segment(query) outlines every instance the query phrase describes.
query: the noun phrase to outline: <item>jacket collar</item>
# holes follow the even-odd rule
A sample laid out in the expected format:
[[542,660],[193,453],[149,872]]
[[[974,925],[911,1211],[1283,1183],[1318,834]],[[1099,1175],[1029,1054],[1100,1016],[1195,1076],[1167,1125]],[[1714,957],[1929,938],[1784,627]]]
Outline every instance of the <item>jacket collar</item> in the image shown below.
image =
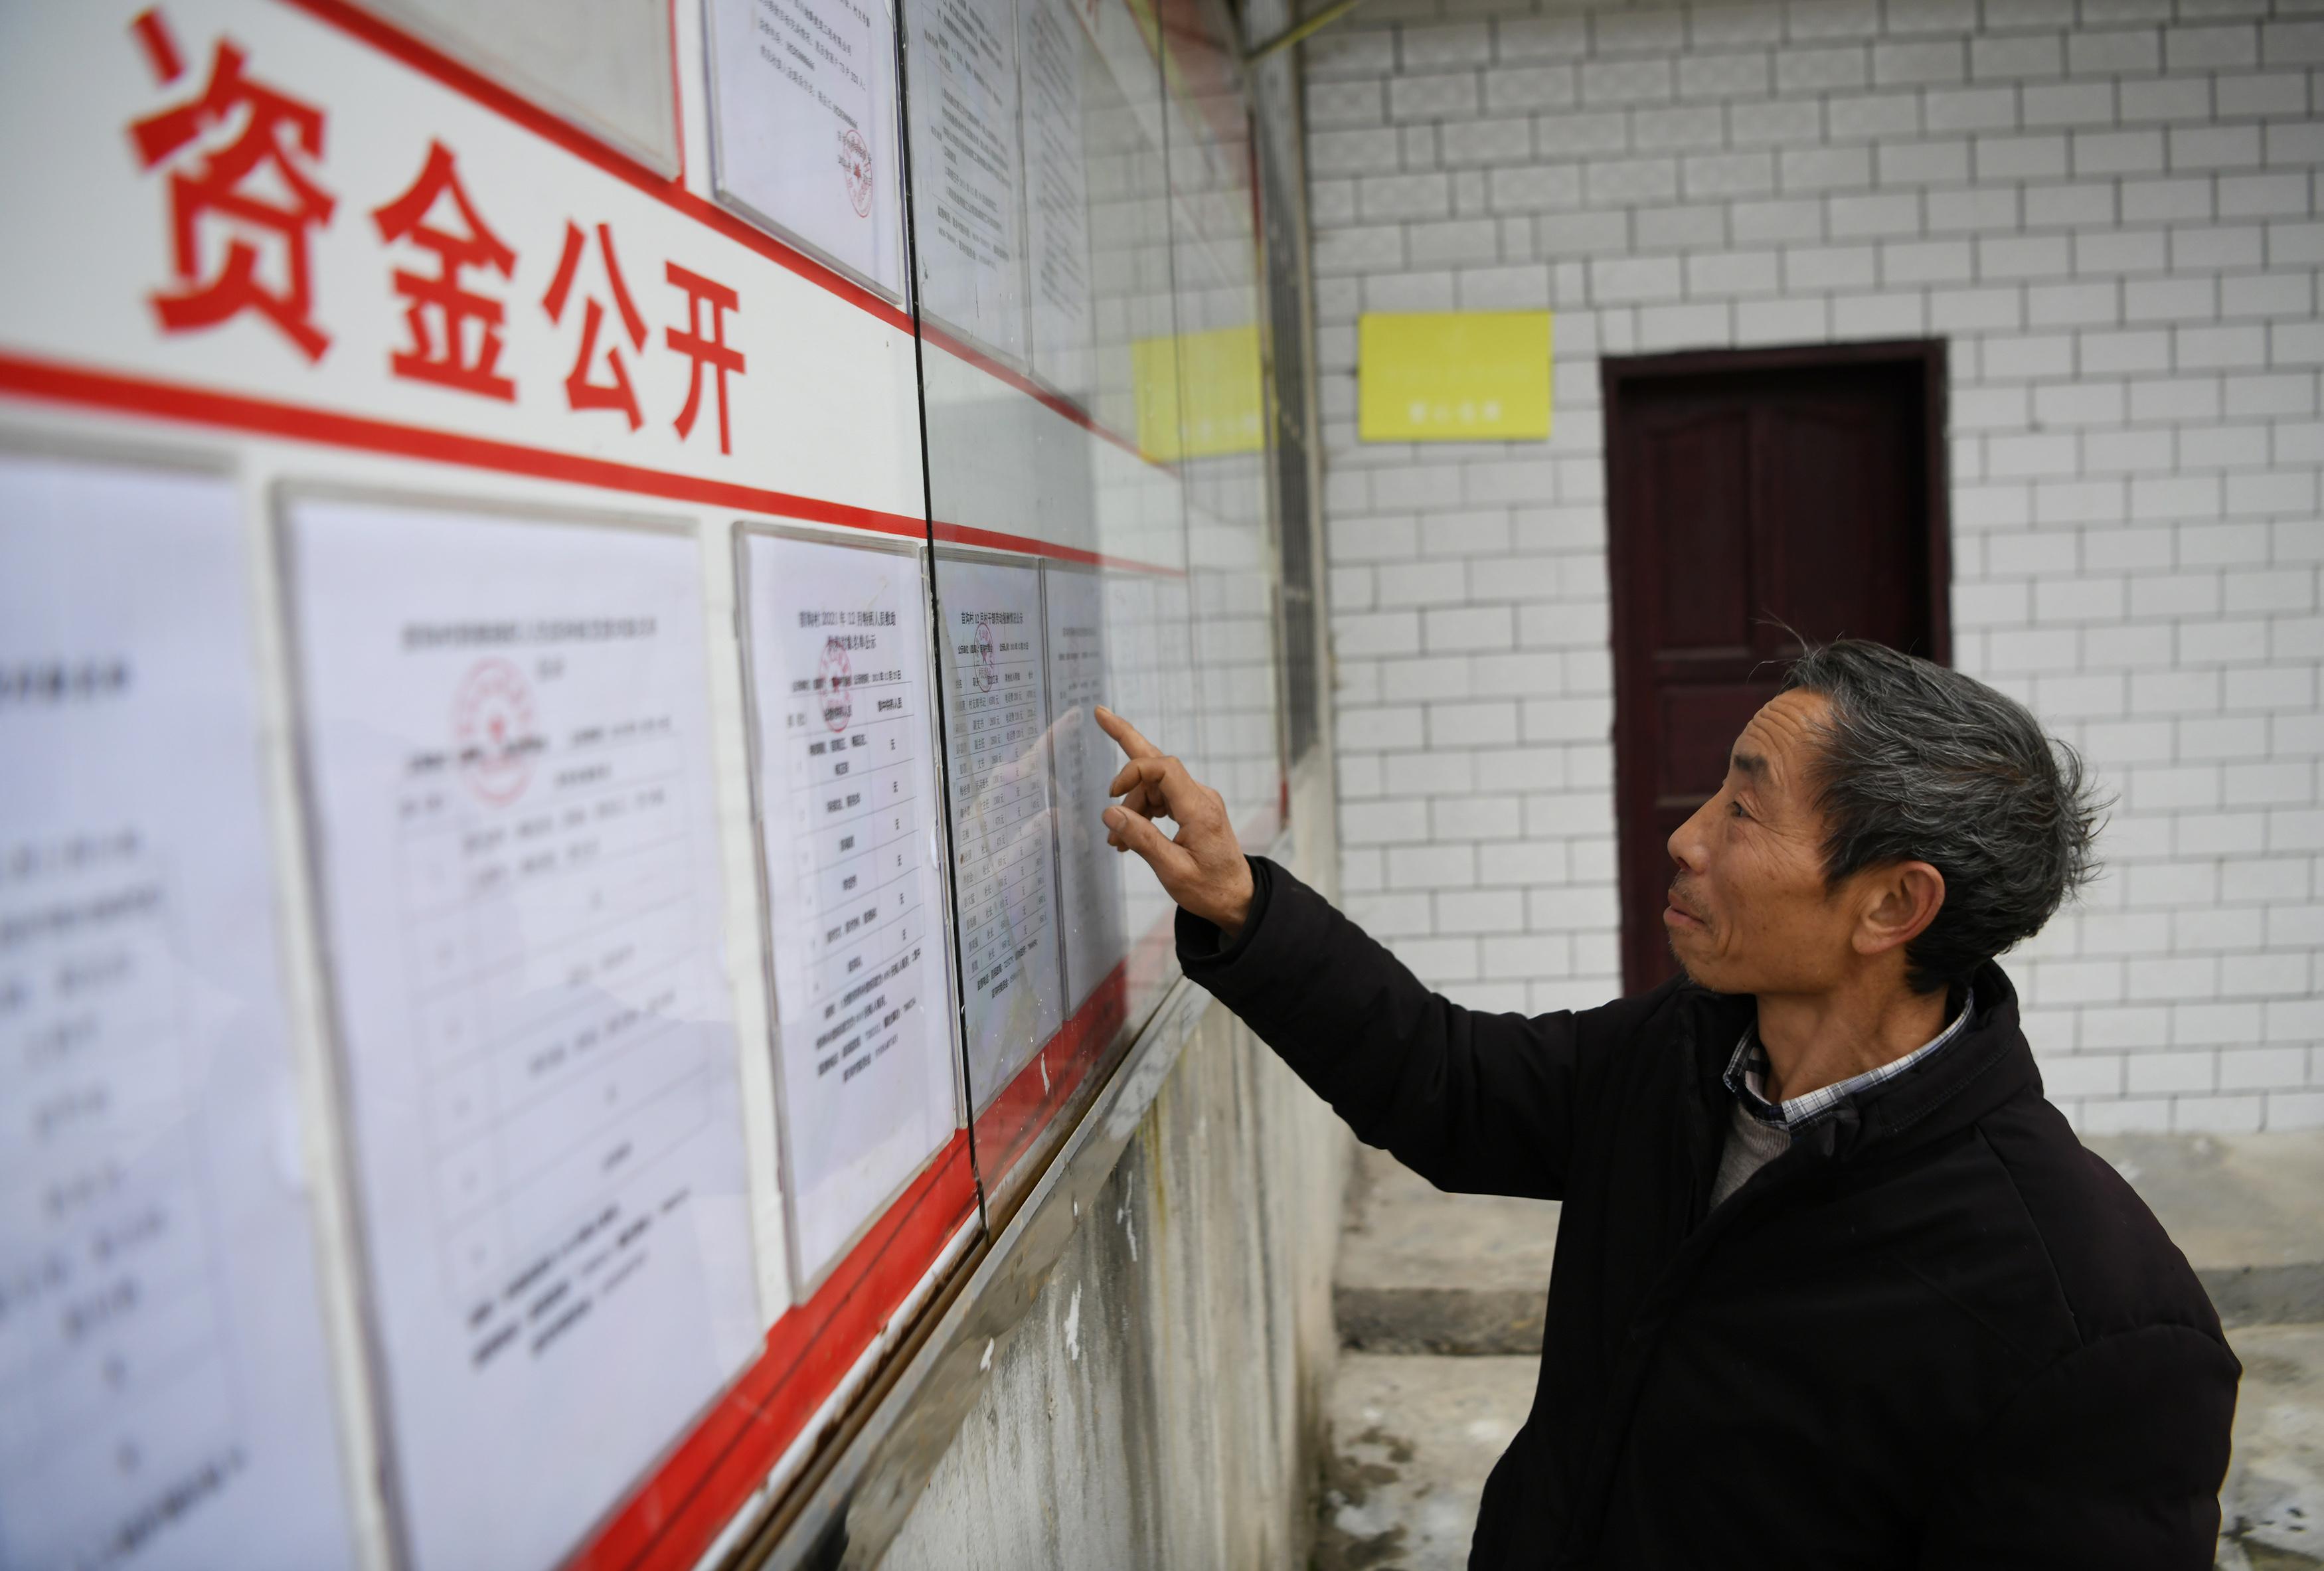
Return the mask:
[[[1838,1160],[1855,1160],[1895,1154],[1969,1127],[2015,1096],[2041,1093],[2041,1079],[2022,1030],[2016,993],[2001,967],[1988,960],[1970,978],[1974,1012],[1950,1045],[1908,1073],[1847,1099],[1834,1113],[1800,1132],[1801,1138]],[[1696,1005],[1692,1034],[1700,1089],[1714,1114],[1713,1127],[1723,1131],[1726,1104],[1732,1099],[1723,1081],[1736,1040],[1756,1018],[1755,1001],[1748,995],[1722,995],[1686,987]]]
[[1975,1003],[1972,988],[1960,994],[1961,1003],[1938,1033],[1921,1047],[1903,1056],[1833,1084],[1774,1104],[1764,1094],[1770,1063],[1755,1022],[1746,1026],[1722,1078],[1726,1088],[1749,1115],[1762,1123],[1796,1135],[1800,1130],[1837,1111],[1842,1104],[1917,1068],[1957,1040],[1968,1027]]

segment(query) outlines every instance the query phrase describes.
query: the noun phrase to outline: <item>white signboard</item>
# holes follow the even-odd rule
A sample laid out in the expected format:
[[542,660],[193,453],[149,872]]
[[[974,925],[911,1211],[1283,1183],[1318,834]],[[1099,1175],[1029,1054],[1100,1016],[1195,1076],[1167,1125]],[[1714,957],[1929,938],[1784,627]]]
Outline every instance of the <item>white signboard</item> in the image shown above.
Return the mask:
[[1019,14],[1022,42],[1028,273],[1033,367],[1046,381],[1077,397],[1087,397],[1093,378],[1094,322],[1083,89],[1085,37],[1068,10],[1074,0],[1021,0]]
[[[690,192],[593,162],[446,78],[425,73],[366,41],[372,24],[346,7],[242,0],[77,0],[68,5],[0,5],[0,146],[44,148],[43,156],[0,161],[0,206],[14,236],[0,306],[0,388],[42,393],[44,364],[83,368],[103,378],[88,395],[199,420],[717,507],[766,508],[821,519],[817,502],[918,518],[923,498],[909,320],[899,312]],[[556,7],[526,0],[534,19]],[[467,0],[480,18],[499,5]]]
[[952,798],[961,966],[966,995],[967,1063],[971,1100],[982,1107],[1059,1028],[1062,1016],[1054,899],[1055,848],[1046,780],[1043,622],[1038,567],[943,555],[936,571],[946,698],[948,778]]
[[787,1200],[800,1298],[959,1126],[927,647],[926,585],[918,550],[748,532],[742,537],[761,846],[770,921]]
[[1018,61],[1015,18],[1006,0],[908,0],[912,158],[921,295],[926,310],[989,348],[1022,360],[1025,338]]
[[1043,568],[1051,741],[1056,808],[1062,922],[1067,983],[1065,1003],[1069,1015],[1084,1003],[1126,954],[1122,879],[1117,853],[1108,845],[1102,816],[1110,800],[1106,789],[1120,766],[1121,750],[1096,725],[1092,709],[1108,703],[1104,580],[1094,571],[1050,564]]
[[892,13],[886,0],[708,0],[714,171],[721,198],[894,299],[900,299],[903,275]]
[[200,1567],[255,1563],[327,1567],[352,1563],[281,988],[238,489],[220,477],[7,455],[0,459],[0,1565]]
[[757,1327],[731,1003],[723,966],[697,547],[678,531],[456,514],[410,504],[294,497],[284,530],[327,946],[351,1106],[374,1317],[406,1538],[417,1566],[545,1567],[563,1557],[752,1353]]

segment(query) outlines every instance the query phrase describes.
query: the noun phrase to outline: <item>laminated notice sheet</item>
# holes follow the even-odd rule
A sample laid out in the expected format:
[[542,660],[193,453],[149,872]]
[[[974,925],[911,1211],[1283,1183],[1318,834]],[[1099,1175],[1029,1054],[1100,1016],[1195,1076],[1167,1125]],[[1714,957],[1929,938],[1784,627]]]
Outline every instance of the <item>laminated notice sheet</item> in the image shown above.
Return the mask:
[[969,1088],[973,1104],[982,1108],[1056,1031],[1062,1019],[1054,890],[1055,864],[1044,742],[1044,633],[1038,567],[946,555],[936,565],[938,623],[946,703],[948,778],[952,799],[961,968],[965,1002]]
[[1085,397],[1093,381],[1095,335],[1083,84],[1086,38],[1069,14],[1074,0],[1020,0],[1019,21],[1023,66],[1028,269],[1032,363],[1036,373],[1067,393]]
[[1006,0],[907,0],[908,56],[911,76],[912,167],[921,296],[927,310],[991,350],[1022,359],[1025,343],[1018,45],[1014,16]]
[[958,1095],[945,911],[924,576],[918,547],[748,531],[740,535],[763,870],[769,911],[784,1171],[797,1297],[802,1298],[854,1239],[958,1128]]
[[346,1566],[353,1560],[285,1011],[239,489],[224,476],[0,455],[0,1566]]
[[540,1568],[560,1561],[755,1350],[758,1327],[730,995],[724,972],[697,546],[678,531],[450,513],[409,504],[295,495],[286,503],[284,541],[325,939],[354,1140],[371,1310],[404,1538],[417,1567]]
[[1111,800],[1106,790],[1121,765],[1121,749],[1097,726],[1092,711],[1098,704],[1108,704],[1104,581],[1095,570],[1049,564],[1044,566],[1051,740],[1056,808],[1062,932],[1067,979],[1065,1004],[1069,1016],[1085,1003],[1125,956],[1123,884],[1118,855],[1108,843],[1102,815]]
[[720,196],[893,298],[900,298],[903,273],[892,14],[888,0],[708,0],[715,172]]

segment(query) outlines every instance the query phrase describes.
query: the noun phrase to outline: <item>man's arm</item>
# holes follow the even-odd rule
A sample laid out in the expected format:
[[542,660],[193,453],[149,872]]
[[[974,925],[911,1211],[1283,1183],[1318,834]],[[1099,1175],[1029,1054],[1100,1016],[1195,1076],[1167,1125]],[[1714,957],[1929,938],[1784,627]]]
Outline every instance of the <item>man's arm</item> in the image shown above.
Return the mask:
[[2239,1365],[2222,1342],[2194,1327],[2162,1325],[2110,1335],[2075,1351],[2039,1375],[1961,1460],[1960,1474],[1940,1490],[1919,1564],[1922,1571],[2204,1571],[2212,1565],[2219,1525],[2218,1491],[2227,1468]]
[[[1576,1018],[1563,1012],[1536,1019],[1471,1012],[1433,993],[1393,956],[1281,867],[1243,856],[1221,799],[1111,711],[1098,710],[1098,721],[1130,756],[1111,790],[1125,800],[1105,811],[1110,844],[1141,855],[1178,904],[1180,952],[1186,974],[1233,1010],[1348,1122],[1360,1140],[1387,1150],[1443,1189],[1562,1198],[1571,1151],[1582,1058]],[[1149,820],[1164,815],[1179,826],[1174,839]]]

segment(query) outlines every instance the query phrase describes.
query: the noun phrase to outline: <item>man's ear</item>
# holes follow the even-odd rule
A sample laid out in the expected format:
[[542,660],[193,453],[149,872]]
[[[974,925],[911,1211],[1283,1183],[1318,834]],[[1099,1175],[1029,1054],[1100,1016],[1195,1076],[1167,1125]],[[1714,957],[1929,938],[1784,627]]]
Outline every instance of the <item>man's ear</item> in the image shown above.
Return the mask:
[[1946,893],[1942,873],[1925,862],[1913,861],[1867,870],[1863,876],[1868,883],[1852,944],[1860,955],[1873,956],[1903,947],[1923,933],[1940,912]]

